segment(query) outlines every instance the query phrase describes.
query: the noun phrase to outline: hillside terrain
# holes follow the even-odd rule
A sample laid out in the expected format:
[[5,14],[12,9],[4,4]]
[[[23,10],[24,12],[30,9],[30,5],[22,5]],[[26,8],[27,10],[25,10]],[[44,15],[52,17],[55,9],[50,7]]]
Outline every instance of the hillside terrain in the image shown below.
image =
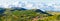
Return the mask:
[[48,13],[53,15],[54,16],[49,16],[46,14],[41,13],[39,12],[35,12],[35,10],[26,10],[18,11],[20,10],[10,11],[12,9],[6,9],[6,11],[2,14],[7,14],[4,16],[0,17],[0,21],[60,21],[60,12],[58,12],[46,11]]

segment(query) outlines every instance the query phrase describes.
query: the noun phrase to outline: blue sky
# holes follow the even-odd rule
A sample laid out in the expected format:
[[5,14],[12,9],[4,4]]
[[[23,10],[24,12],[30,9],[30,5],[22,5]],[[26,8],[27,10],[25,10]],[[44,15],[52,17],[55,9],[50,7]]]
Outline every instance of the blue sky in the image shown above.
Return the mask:
[[0,0],[0,6],[7,8],[10,8],[11,6],[12,5],[18,7],[22,7],[28,9],[40,9],[44,11],[45,10],[49,10],[60,11],[60,0]]

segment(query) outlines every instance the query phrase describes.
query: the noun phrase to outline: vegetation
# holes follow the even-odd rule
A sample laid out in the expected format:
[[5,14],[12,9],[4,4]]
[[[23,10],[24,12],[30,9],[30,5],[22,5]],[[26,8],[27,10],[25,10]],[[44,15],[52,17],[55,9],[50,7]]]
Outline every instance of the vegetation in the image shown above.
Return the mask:
[[6,14],[6,16],[4,16],[0,17],[0,21],[60,21],[60,12],[53,12],[49,11],[51,12],[47,11],[47,12],[51,14],[53,14],[53,16],[47,16],[46,14],[38,13],[33,10],[25,10],[19,11],[17,10],[13,11],[9,11],[12,9],[8,9],[2,14]]

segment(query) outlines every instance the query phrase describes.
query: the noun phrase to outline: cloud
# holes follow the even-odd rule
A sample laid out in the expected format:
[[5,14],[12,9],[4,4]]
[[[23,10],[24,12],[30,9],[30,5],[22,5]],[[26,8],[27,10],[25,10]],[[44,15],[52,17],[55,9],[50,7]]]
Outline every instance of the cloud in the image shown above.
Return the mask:
[[27,9],[36,9],[47,10],[54,10],[55,11],[60,10],[60,0],[1,0],[0,3],[0,5],[4,6],[6,8],[10,8],[7,6],[14,5],[17,7],[17,6],[26,8]]

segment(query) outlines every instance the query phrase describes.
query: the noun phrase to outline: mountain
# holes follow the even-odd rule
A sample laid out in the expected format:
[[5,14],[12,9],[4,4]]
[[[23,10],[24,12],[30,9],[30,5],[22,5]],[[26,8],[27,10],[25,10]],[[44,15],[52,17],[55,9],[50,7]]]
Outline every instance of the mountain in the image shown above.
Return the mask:
[[52,15],[39,9],[36,9],[35,12],[45,14],[49,15],[47,16],[52,16]]
[[11,11],[19,10],[19,11],[23,10],[27,10],[28,9],[17,7],[12,7],[12,10]]

